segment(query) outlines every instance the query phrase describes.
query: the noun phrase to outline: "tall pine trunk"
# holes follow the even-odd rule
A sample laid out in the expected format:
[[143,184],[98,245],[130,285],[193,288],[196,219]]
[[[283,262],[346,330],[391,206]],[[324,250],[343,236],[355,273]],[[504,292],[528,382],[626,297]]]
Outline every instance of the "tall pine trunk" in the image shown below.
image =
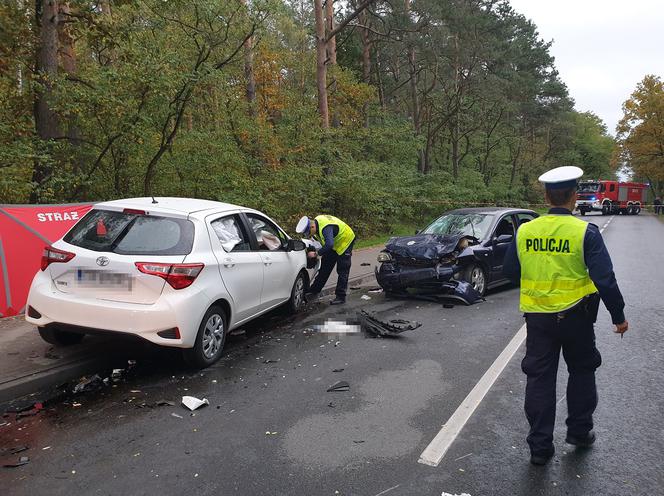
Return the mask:
[[[39,43],[35,67],[37,86],[35,90],[34,105],[35,131],[39,139],[48,142],[59,135],[57,116],[51,107],[53,81],[57,77],[58,69],[58,2],[54,0],[35,0],[35,7],[36,23],[39,30]],[[52,166],[49,160],[45,160],[37,154],[33,164],[32,181],[38,189],[52,174]],[[37,190],[32,190],[30,200],[33,204],[39,199]]]

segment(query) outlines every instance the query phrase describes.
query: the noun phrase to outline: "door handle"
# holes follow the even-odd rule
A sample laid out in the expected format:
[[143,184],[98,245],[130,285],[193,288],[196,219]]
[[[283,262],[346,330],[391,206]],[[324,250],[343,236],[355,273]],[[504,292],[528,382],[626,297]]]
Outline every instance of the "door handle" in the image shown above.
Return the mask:
[[228,268],[231,268],[235,266],[235,264],[231,258],[228,258],[223,261],[223,265]]
[[264,260],[264,265],[268,266],[272,264],[272,262],[270,258],[269,257],[265,257]]

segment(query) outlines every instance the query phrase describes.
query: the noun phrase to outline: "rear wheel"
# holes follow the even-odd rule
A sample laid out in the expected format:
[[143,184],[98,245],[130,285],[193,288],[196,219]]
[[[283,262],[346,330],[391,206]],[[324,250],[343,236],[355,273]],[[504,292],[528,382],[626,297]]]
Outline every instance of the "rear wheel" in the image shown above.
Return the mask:
[[191,366],[197,368],[204,368],[213,364],[220,358],[226,338],[227,330],[227,317],[225,312],[220,306],[212,306],[205,314],[199,327],[195,343],[193,348],[183,350],[183,356],[186,363]]
[[306,280],[303,271],[298,276],[295,281],[291,292],[291,296],[288,302],[288,308],[290,312],[294,314],[300,311],[304,305],[305,301]]
[[463,274],[463,280],[467,281],[481,296],[484,296],[486,292],[487,282],[486,274],[484,270],[480,265],[476,264],[470,264],[465,270]]
[[84,337],[84,334],[63,331],[55,328],[39,327],[38,330],[42,339],[48,343],[58,346],[68,346],[80,343]]
[[635,205],[633,209],[634,216],[639,214],[641,210],[641,206],[639,205]]

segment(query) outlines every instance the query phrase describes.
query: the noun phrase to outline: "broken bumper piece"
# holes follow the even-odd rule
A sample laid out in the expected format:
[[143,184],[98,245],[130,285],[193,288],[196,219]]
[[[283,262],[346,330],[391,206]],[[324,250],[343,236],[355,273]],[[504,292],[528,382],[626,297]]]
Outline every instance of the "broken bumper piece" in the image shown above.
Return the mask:
[[370,334],[383,337],[395,337],[406,331],[416,329],[420,327],[421,323],[414,321],[409,321],[401,319],[391,319],[385,320],[377,318],[375,314],[373,313],[362,310],[359,315],[361,326],[364,331]]
[[[484,300],[480,294],[468,283],[454,278],[455,274],[462,269],[457,266],[406,266],[385,261],[376,272],[376,278],[381,287],[387,292],[416,297],[422,297],[429,299],[436,297],[442,297],[456,300],[468,305]],[[427,295],[409,293],[405,290],[412,288],[426,291]]]

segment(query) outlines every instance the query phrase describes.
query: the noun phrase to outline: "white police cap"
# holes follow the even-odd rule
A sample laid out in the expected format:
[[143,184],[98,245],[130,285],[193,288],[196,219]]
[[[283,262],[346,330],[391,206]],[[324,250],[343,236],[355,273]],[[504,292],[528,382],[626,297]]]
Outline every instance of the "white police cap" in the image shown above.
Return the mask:
[[575,166],[562,166],[550,170],[546,172],[539,177],[539,181],[543,183],[547,189],[563,189],[575,187],[579,178],[583,176],[584,171],[580,168]]
[[297,224],[296,228],[296,232],[300,234],[308,234],[310,230],[310,219],[306,216],[302,216],[304,217],[301,217]]

